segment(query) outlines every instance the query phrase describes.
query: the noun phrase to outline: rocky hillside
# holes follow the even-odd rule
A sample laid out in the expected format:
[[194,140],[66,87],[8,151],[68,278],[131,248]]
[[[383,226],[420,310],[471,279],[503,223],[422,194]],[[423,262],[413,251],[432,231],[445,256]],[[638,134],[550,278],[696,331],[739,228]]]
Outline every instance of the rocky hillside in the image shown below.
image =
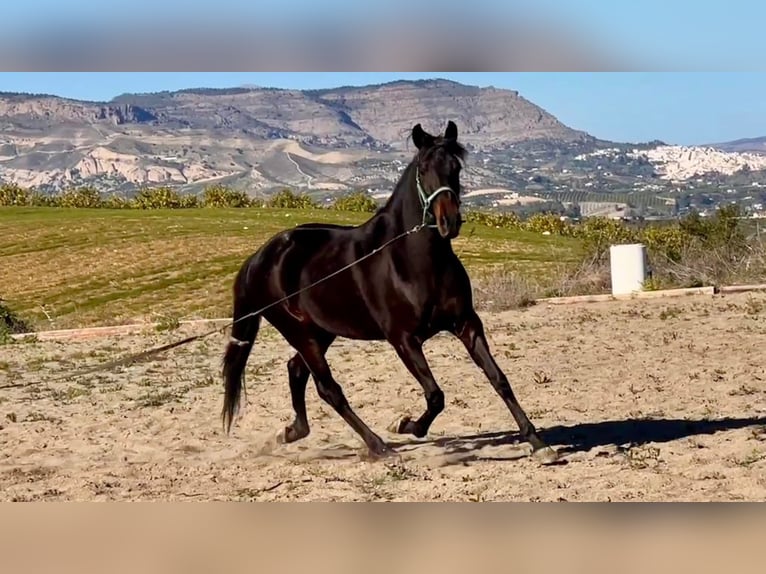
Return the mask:
[[51,96],[0,94],[0,177],[23,185],[54,188],[90,182],[104,187],[128,189],[146,184],[190,185],[225,179],[255,191],[286,186],[316,186],[327,189],[342,189],[391,178],[382,167],[393,159],[405,160],[412,151],[406,135],[416,121],[437,132],[450,118],[459,124],[463,141],[476,151],[503,148],[516,142],[538,139],[565,142],[589,141],[587,134],[573,130],[513,91],[467,86],[450,81],[432,80],[317,91],[298,91],[260,88],[192,89],[169,93],[121,95],[110,102],[82,102]]
[[413,82],[401,81],[378,86],[310,92],[311,97],[337,111],[376,141],[399,146],[413,124],[413,118],[423,118],[425,123],[440,129],[448,118],[459,124],[462,142],[479,149],[503,147],[515,142],[533,139],[580,141],[589,138],[586,134],[566,127],[549,113],[518,95],[517,91],[473,87],[446,81],[433,81]]
[[585,203],[592,209],[609,211],[616,204],[637,206],[648,213],[663,212],[694,203],[683,195],[705,193],[703,203],[713,201],[733,187],[755,202],[762,200],[746,190],[765,178],[765,156],[723,152],[710,148],[682,148],[655,142],[640,145],[605,142],[563,124],[551,114],[511,90],[473,87],[446,80],[423,80],[309,91],[258,88],[196,89],[148,94],[123,94],[108,102],[84,102],[48,95],[0,94],[0,180],[48,191],[88,184],[106,191],[130,194],[147,185],[170,185],[192,192],[217,182],[262,196],[287,187],[325,197],[345,190],[366,189],[381,197],[388,193],[414,150],[408,139],[409,130],[418,121],[431,131],[441,131],[450,119],[457,123],[464,143],[471,150],[464,180],[468,202],[500,208],[558,203],[567,205]]

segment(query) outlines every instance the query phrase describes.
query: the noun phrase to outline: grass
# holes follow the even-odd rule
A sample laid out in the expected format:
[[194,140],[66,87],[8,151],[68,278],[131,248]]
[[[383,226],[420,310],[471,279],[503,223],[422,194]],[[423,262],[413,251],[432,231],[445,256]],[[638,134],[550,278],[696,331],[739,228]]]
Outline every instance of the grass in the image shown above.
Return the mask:
[[[11,309],[29,321],[35,329],[70,328],[156,320],[158,316],[171,318],[167,328],[177,319],[229,317],[231,283],[242,261],[276,232],[310,220],[354,225],[365,220],[369,214],[324,210],[236,209],[128,210],[0,207],[0,293]],[[474,278],[491,269],[516,274],[538,285],[558,273],[562,264],[579,262],[580,243],[575,239],[518,230],[498,229],[469,222],[453,246]]]

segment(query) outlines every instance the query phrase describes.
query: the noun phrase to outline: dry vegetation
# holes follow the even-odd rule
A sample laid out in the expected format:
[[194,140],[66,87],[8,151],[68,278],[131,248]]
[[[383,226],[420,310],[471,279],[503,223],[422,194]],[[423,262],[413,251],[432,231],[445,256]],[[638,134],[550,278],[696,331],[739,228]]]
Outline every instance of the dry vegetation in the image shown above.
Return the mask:
[[447,407],[424,440],[390,434],[385,427],[405,412],[420,412],[424,404],[421,390],[387,344],[340,341],[330,349],[329,361],[357,413],[396,446],[401,458],[377,463],[364,460],[362,442],[310,387],[307,397],[312,434],[296,444],[276,446],[272,438],[292,417],[286,371],[290,350],[271,328],[265,328],[248,367],[247,404],[230,437],[223,435],[219,418],[222,396],[218,372],[224,337],[214,336],[171,351],[159,360],[108,372],[55,381],[60,374],[185,336],[192,328],[77,342],[25,342],[0,347],[0,473],[3,500],[544,500],[548,501],[691,500],[763,500],[766,496],[766,373],[761,350],[766,330],[766,294],[599,303],[573,306],[535,306],[508,312],[483,314],[493,351],[542,435],[565,455],[562,464],[543,468],[528,457],[510,415],[457,341],[445,335],[427,343],[427,356],[446,395]]

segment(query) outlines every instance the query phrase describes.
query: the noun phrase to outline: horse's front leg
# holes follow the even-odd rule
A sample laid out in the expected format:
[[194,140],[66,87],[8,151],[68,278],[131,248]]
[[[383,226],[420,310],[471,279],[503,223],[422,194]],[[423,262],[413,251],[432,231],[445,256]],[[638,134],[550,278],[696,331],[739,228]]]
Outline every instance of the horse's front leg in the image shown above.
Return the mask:
[[519,428],[522,437],[530,443],[533,449],[533,456],[543,464],[550,464],[558,460],[558,454],[539,437],[535,428],[518,402],[506,377],[495,361],[491,353],[486,339],[482,322],[478,315],[472,311],[466,319],[457,328],[454,333],[462,342],[473,360],[483,371],[496,391],[507,405]]
[[411,434],[419,438],[425,437],[434,419],[444,410],[444,395],[433,376],[422,349],[422,341],[411,335],[401,335],[394,340],[390,341],[403,363],[420,384],[424,391],[426,403],[426,411],[416,420],[412,420],[410,416],[406,415],[394,422],[388,429],[392,432],[403,434]]

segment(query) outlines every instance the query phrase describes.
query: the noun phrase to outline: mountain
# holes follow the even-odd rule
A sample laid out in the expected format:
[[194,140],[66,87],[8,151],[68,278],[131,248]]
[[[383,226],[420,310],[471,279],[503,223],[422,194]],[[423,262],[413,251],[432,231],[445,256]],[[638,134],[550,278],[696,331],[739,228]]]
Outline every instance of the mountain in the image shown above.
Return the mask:
[[314,91],[303,91],[261,88],[195,89],[149,94],[123,94],[108,102],[84,102],[46,95],[0,94],[0,176],[23,185],[53,188],[90,182],[127,189],[145,184],[202,184],[217,180],[235,180],[254,190],[310,184],[336,189],[364,184],[364,163],[374,157],[380,165],[367,166],[375,173],[392,159],[407,159],[406,136],[417,121],[433,131],[441,131],[449,118],[459,123],[462,140],[473,149],[490,149],[528,140],[588,141],[588,135],[569,128],[513,91],[473,87],[442,79]]
[[415,148],[407,139],[413,124],[420,122],[428,131],[441,132],[449,119],[455,121],[470,153],[463,179],[466,203],[500,208],[530,208],[552,202],[588,204],[588,210],[609,211],[632,205],[644,213],[666,213],[685,207],[738,198],[727,190],[733,186],[755,202],[761,200],[744,188],[765,179],[760,156],[722,153],[711,148],[682,148],[655,141],[642,144],[607,142],[570,127],[513,90],[471,86],[440,79],[305,91],[246,86],[223,89],[193,88],[173,92],[123,94],[107,102],[78,101],[52,95],[0,93],[0,180],[49,192],[87,184],[109,192],[133,193],[144,186],[169,185],[193,193],[212,183],[219,183],[263,197],[285,187],[311,193],[321,199],[343,191],[366,189],[379,198],[389,193]]
[[713,144],[709,144],[709,147],[727,152],[744,152],[766,154],[766,136],[761,137],[739,139],[727,142]]

